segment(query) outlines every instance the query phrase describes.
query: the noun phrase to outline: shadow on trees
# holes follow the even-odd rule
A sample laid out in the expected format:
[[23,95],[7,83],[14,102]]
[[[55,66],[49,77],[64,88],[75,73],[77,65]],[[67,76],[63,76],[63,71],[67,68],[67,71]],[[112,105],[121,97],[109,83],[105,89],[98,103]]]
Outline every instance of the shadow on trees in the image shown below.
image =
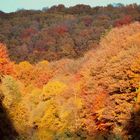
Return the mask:
[[12,123],[9,118],[6,112],[6,109],[3,107],[2,102],[3,97],[4,96],[0,95],[0,140],[15,140],[18,135],[18,134],[12,124]]
[[134,109],[134,110],[131,115],[131,118],[126,125],[125,130],[126,128],[127,135],[129,136],[129,140],[140,140],[140,105],[137,105]]

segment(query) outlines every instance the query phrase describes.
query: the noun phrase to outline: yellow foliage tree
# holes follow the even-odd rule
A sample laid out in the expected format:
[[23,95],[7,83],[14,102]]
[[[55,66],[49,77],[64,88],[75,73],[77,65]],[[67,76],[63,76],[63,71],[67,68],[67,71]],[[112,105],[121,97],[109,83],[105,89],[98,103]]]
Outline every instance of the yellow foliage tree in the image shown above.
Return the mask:
[[23,134],[21,133],[25,134],[23,133],[28,133],[27,130],[27,129],[31,127],[30,118],[30,112],[28,106],[22,102],[18,102],[20,103],[17,103],[8,110],[9,114],[10,117],[12,121],[14,126],[18,132],[18,133]]
[[18,63],[20,64],[15,65],[15,70],[16,72],[15,77],[21,81],[26,85],[29,85],[34,78],[33,76],[36,76],[32,74],[33,68],[33,67],[29,62],[25,61],[23,62]]
[[66,86],[63,82],[57,81],[50,81],[47,85],[43,87],[43,96],[42,94],[44,101],[46,97],[47,99],[48,97],[58,95],[62,93],[67,89],[67,84]]

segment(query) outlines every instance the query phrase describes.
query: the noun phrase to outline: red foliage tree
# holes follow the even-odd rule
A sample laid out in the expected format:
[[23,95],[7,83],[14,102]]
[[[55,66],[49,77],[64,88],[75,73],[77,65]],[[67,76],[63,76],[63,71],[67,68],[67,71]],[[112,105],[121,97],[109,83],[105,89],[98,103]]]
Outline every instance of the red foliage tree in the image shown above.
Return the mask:
[[54,29],[55,32],[61,35],[62,35],[67,32],[68,32],[68,27],[65,25],[58,25],[60,26],[56,26]]
[[115,22],[115,27],[121,27],[119,26],[130,24],[132,21],[132,17],[128,15],[124,16],[124,17],[120,19]]
[[22,39],[30,37],[36,33],[37,33],[37,30],[33,28],[28,28],[24,30],[23,31],[21,34],[21,38],[24,38]]

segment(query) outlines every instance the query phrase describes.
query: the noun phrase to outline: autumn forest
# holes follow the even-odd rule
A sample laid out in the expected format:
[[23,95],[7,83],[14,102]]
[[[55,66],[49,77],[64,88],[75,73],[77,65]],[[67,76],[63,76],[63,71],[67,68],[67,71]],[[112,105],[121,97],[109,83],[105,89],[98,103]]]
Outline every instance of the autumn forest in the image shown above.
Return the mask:
[[140,140],[140,5],[136,4],[125,5],[121,4],[92,7],[88,5],[80,4],[69,8],[62,5],[53,6],[49,8],[46,7],[41,10],[30,10],[20,9],[15,12],[7,13],[0,11],[0,139],[3,140]]

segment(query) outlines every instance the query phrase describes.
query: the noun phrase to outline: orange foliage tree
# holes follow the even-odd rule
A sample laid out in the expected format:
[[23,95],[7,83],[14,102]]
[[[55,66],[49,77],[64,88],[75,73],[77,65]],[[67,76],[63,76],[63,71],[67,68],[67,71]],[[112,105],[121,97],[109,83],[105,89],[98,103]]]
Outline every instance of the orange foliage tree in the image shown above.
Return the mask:
[[4,44],[0,43],[0,75],[8,75],[12,73],[13,71],[13,65],[10,61],[8,57],[8,54],[6,48]]
[[43,85],[46,85],[51,78],[52,78],[54,74],[52,69],[50,69],[49,64],[49,62],[45,60],[40,62],[34,66],[33,74],[34,76],[35,74],[34,85],[38,87],[43,87]]
[[25,86],[26,86],[32,83],[33,79],[33,75],[32,70],[33,72],[33,67],[29,62],[25,61],[24,62],[20,62],[20,63],[15,65],[15,77],[25,84]]
[[[94,134],[97,130],[102,133],[105,132],[106,136],[103,134],[106,138],[108,133],[113,132],[120,134],[123,138],[123,127],[126,122],[131,118],[131,114],[132,108],[134,104],[136,96],[136,91],[139,86],[140,76],[140,56],[139,49],[140,41],[139,37],[140,31],[140,23],[135,23],[128,25],[121,28],[116,28],[109,32],[107,36],[106,36],[101,40],[100,47],[96,52],[93,60],[92,58],[88,60],[86,66],[89,64],[88,69],[84,70],[89,72],[81,72],[88,74],[87,76],[83,75],[84,77],[88,77],[85,82],[82,88],[82,97],[84,101],[85,105],[82,112],[84,112],[85,116],[83,115],[86,121],[85,120],[84,126],[90,134]],[[102,89],[101,91],[97,89]],[[118,134],[113,134],[116,135]]]

